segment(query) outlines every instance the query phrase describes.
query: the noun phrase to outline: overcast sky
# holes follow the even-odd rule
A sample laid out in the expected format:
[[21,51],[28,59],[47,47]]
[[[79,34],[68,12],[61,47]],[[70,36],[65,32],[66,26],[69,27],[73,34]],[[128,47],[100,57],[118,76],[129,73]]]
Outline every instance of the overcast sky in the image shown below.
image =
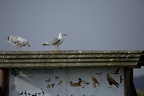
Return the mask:
[[[1,46],[0,50],[16,50],[16,47],[12,45],[7,43],[7,37],[11,35],[17,36],[21,36],[27,39],[32,47],[23,47],[22,50],[54,50],[54,47],[44,47],[40,45],[43,43],[57,36],[61,32],[69,34],[65,39],[64,43],[60,47],[61,50],[144,50],[144,37],[143,39],[144,33],[144,0],[0,0],[0,41]],[[141,69],[137,69],[133,72],[135,76],[139,76],[144,75],[144,68],[142,67]]]

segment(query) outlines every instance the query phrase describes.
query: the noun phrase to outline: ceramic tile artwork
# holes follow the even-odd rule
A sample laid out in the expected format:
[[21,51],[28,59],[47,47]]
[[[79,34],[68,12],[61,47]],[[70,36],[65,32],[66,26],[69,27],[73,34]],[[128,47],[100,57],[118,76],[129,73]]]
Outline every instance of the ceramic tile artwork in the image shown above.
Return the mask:
[[9,78],[10,76],[9,83],[9,96],[124,96],[124,68],[55,68],[53,69],[11,69],[9,72]]

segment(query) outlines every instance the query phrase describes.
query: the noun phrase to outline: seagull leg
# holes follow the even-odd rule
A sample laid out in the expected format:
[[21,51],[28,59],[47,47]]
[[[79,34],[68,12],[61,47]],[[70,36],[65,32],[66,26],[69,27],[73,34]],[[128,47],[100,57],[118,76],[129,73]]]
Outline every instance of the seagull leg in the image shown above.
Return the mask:
[[58,44],[57,47],[59,52],[60,51],[59,48]]
[[55,48],[57,52],[57,46],[55,44]]
[[57,48],[58,50],[56,51],[60,52],[59,47],[57,44]]
[[57,45],[55,45],[55,46],[55,50],[57,53],[58,49]]
[[18,47],[18,45],[16,45],[16,47],[18,50],[19,51],[20,51]]
[[56,52],[60,52],[59,47],[57,44],[55,47],[56,48]]

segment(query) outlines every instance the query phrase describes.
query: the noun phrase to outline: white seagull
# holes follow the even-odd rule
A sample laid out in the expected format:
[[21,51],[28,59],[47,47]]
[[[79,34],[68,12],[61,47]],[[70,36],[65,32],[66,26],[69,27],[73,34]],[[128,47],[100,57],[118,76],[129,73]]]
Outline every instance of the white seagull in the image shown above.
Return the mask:
[[67,36],[67,34],[63,33],[59,33],[59,36],[49,41],[44,43],[43,45],[42,43],[42,46],[46,46],[53,45],[55,46],[56,50],[61,51],[59,49],[59,45],[63,43],[64,39],[63,35],[64,36]]
[[25,39],[19,36],[9,36],[8,38],[9,42],[7,43],[10,43],[17,46],[15,47],[19,50],[18,46],[19,47],[20,47],[28,45],[30,48],[30,46],[29,42]]

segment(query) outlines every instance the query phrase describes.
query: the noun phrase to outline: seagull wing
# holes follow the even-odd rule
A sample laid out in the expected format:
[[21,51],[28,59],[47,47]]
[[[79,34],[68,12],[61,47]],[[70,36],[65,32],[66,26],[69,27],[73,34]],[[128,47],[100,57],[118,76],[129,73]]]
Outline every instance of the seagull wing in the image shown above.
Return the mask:
[[57,38],[55,38],[53,39],[49,41],[48,40],[48,44],[54,45],[58,45],[57,44],[60,40]]
[[15,45],[16,45],[18,41],[18,37],[16,37],[12,36],[10,40],[11,43]]

